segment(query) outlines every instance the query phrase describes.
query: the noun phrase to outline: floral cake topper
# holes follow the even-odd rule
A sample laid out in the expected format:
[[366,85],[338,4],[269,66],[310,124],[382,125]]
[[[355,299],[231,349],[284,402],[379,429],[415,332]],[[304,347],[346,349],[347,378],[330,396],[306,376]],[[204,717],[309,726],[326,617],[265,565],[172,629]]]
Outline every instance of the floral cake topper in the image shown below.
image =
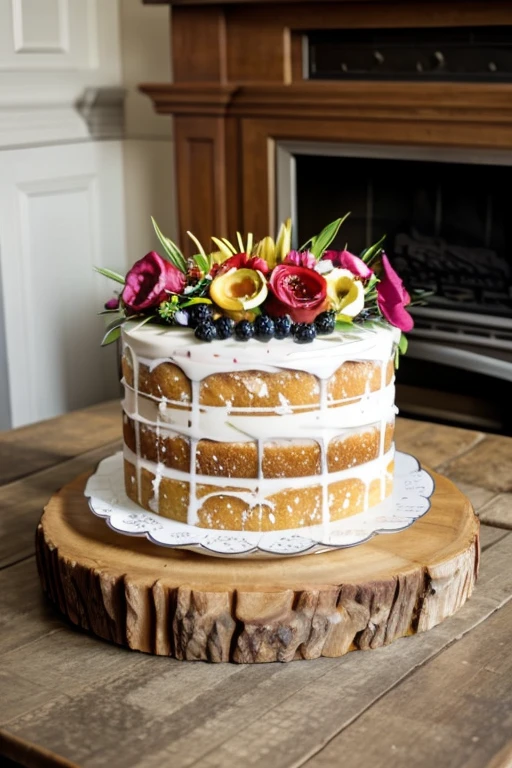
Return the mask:
[[[381,320],[406,332],[413,328],[413,319],[407,308],[413,302],[383,249],[384,237],[357,256],[345,248],[340,251],[328,249],[349,213],[328,225],[316,236],[311,238],[298,250],[291,249],[291,220],[284,221],[275,242],[269,235],[256,243],[250,233],[245,241],[238,232],[236,245],[223,238],[211,237],[216,249],[208,253],[192,233],[188,232],[198,252],[187,259],[174,242],[162,234],[153,218],[153,226],[162,247],[162,255],[152,250],[133,265],[125,277],[108,269],[96,268],[99,272],[123,285],[120,292],[106,303],[103,314],[116,314],[115,318],[108,326],[102,343],[107,344],[118,339],[122,324],[128,320],[138,320],[140,325],[150,322],[171,327],[189,327],[199,340],[208,342],[233,336],[240,341],[256,338],[263,341],[291,336],[296,343],[309,343],[318,335],[347,330],[359,323]],[[402,332],[399,349],[405,353],[406,341]]]

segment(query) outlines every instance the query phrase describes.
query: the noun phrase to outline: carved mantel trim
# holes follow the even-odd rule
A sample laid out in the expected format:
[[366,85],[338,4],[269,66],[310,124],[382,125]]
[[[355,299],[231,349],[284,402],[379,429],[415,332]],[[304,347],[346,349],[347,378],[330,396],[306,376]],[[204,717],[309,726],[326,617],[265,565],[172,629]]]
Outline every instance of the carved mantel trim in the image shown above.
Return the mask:
[[203,83],[192,83],[160,84],[143,84],[139,86],[139,90],[150,97],[157,112],[161,114],[188,115],[225,116],[233,102],[235,94],[239,89],[237,85],[226,85],[207,82]]
[[423,83],[420,91],[416,83],[392,82],[355,82],[333,83],[304,81],[300,83],[286,84],[223,85],[212,83],[144,84],[139,89],[152,99],[156,111],[162,114],[187,115],[227,115],[241,117],[338,119],[352,118],[431,121],[436,120],[452,122],[466,121],[489,125],[512,122],[512,84]]

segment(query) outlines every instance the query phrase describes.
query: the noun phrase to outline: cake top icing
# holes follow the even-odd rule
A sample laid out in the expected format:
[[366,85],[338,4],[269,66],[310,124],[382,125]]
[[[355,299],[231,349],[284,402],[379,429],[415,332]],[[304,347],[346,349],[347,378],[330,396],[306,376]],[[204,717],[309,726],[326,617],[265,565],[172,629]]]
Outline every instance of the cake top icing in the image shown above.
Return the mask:
[[312,345],[298,345],[290,337],[282,340],[272,339],[264,343],[250,338],[245,344],[232,338],[219,340],[214,344],[205,344],[190,334],[189,329],[171,328],[149,324],[141,325],[134,320],[123,325],[123,343],[135,353],[138,359],[152,369],[163,362],[176,362],[191,380],[201,380],[208,373],[245,370],[249,368],[271,372],[280,369],[299,370],[314,374],[319,378],[329,378],[344,362],[367,360],[385,362],[390,359],[400,338],[400,329],[380,323],[367,323],[361,326],[354,325],[350,331],[334,331],[329,335],[317,337]]
[[[162,350],[161,357],[178,356],[214,364],[216,359],[236,365],[258,361],[259,366],[278,364],[304,370],[305,360],[330,369],[329,358],[356,359],[361,354],[380,354],[379,350],[397,344],[402,353],[407,348],[402,332],[412,329],[413,320],[407,309],[412,300],[383,249],[383,239],[356,255],[345,248],[340,251],[330,249],[346,216],[331,223],[297,250],[291,248],[291,221],[284,222],[275,241],[268,236],[255,243],[251,233],[245,241],[238,232],[235,246],[225,238],[211,237],[217,249],[209,253],[190,232],[197,253],[188,258],[152,221],[164,255],[151,251],[133,265],[125,276],[104,268],[97,270],[122,285],[122,291],[106,303],[104,313],[113,315],[103,340],[104,345],[119,338],[122,326],[126,326],[126,334],[135,344],[143,338],[146,345]],[[152,328],[142,330],[146,323]]]

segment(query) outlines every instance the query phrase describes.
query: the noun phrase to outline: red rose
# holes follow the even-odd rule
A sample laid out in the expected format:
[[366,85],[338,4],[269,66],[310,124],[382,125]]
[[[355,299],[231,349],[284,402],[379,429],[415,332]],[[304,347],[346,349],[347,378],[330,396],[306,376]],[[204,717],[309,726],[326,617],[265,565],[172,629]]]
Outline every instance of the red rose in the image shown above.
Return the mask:
[[377,301],[379,309],[383,316],[393,325],[401,330],[406,332],[411,330],[414,326],[414,322],[412,317],[405,308],[411,300],[409,295],[405,288],[401,279],[392,267],[387,257],[384,253],[382,256],[382,272],[379,283],[377,285]]
[[167,298],[167,292],[179,294],[184,289],[186,282],[185,275],[168,261],[155,252],[150,252],[134,264],[126,276],[125,285],[122,294],[122,300],[127,307],[136,312],[158,305]]
[[223,274],[233,268],[237,269],[242,268],[257,270],[266,275],[269,271],[269,267],[266,261],[259,257],[250,257],[245,253],[238,253],[225,260],[215,272],[215,275]]
[[370,278],[374,271],[361,259],[347,250],[341,251],[325,251],[321,259],[331,260],[334,266],[349,270],[354,275],[364,280]]
[[326,307],[327,284],[323,276],[311,269],[299,266],[281,264],[272,271],[269,283],[270,293],[265,305],[270,315],[279,315],[289,314],[293,321],[309,323]]

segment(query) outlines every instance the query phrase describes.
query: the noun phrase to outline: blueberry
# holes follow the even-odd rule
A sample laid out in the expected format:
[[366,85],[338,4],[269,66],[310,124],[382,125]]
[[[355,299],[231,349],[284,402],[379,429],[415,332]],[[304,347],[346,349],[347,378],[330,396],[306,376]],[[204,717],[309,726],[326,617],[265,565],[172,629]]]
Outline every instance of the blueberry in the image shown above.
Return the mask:
[[315,325],[317,334],[329,334],[333,332],[335,327],[335,323],[336,321],[334,312],[321,312],[315,319],[314,325]]
[[230,318],[226,316],[222,316],[216,320],[214,324],[217,332],[217,339],[225,339],[229,338],[233,335],[234,325],[234,321]]
[[235,326],[234,332],[237,339],[241,341],[247,341],[254,336],[254,326],[250,321],[246,320],[240,320]]
[[315,325],[306,323],[300,323],[295,325],[294,330],[294,340],[296,343],[303,344],[312,342],[315,338],[317,334]]
[[267,315],[258,315],[254,322],[254,336],[261,341],[267,341],[274,336],[275,328],[274,321]]
[[285,316],[273,317],[274,327],[274,332],[275,338],[279,339],[283,339],[290,335],[292,324],[290,317],[287,315],[283,315]]
[[200,323],[196,326],[194,334],[196,338],[202,341],[206,342],[210,342],[217,338],[217,330],[213,322],[211,320]]
[[355,320],[359,322],[363,322],[372,317],[372,311],[368,309],[364,309],[356,316]]
[[190,327],[195,328],[202,323],[212,319],[213,311],[211,305],[203,303],[199,303],[193,305],[188,308],[189,319],[188,323]]

